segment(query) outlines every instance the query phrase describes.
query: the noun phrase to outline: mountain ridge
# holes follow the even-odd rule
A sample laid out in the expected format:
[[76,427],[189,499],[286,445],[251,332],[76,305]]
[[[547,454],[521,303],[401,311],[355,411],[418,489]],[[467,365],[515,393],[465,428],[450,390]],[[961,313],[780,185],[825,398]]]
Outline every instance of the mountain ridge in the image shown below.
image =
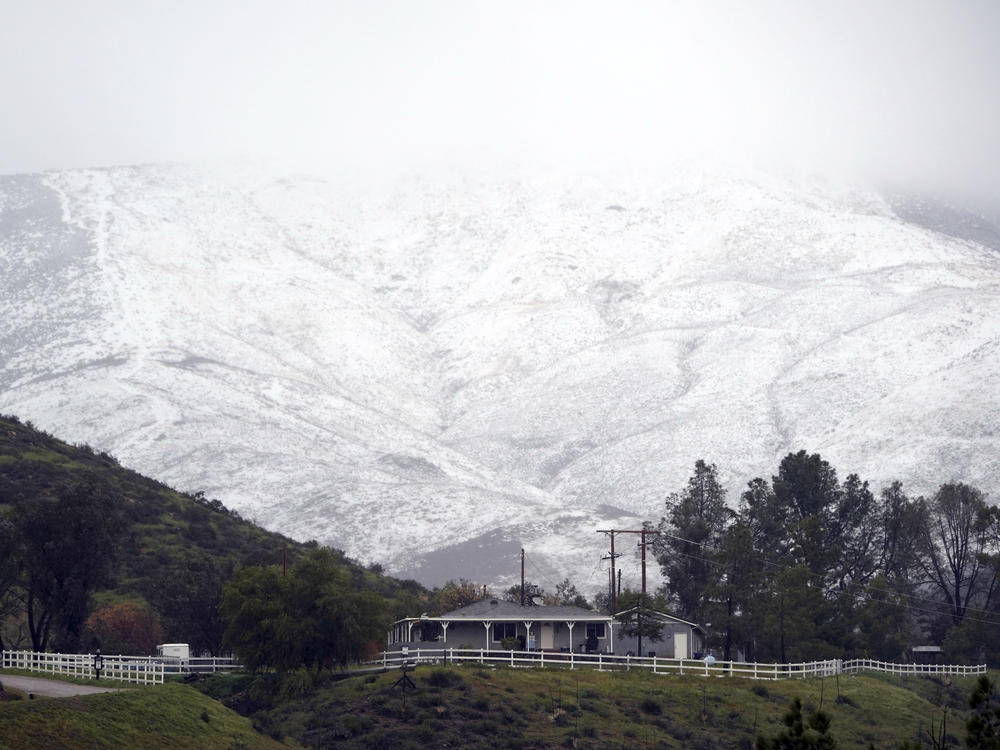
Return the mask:
[[[568,575],[590,589],[603,585],[597,564],[604,542],[593,532],[616,517],[629,525],[661,516],[664,496],[681,486],[699,457],[717,463],[734,503],[746,479],[772,472],[782,454],[805,447],[879,485],[897,478],[919,493],[955,477],[994,492],[999,463],[992,450],[999,392],[1000,261],[992,247],[905,220],[898,202],[869,191],[755,175],[677,171],[664,179],[629,176],[500,180],[420,177],[361,189],[335,179],[293,177],[256,168],[174,166],[67,171],[0,179],[0,313],[0,411],[14,412],[69,438],[99,446],[146,473],[188,490],[202,490],[273,529],[334,544],[355,557],[431,583],[493,569],[495,582],[512,581],[518,547],[536,550],[537,577],[551,584]],[[451,571],[443,549],[467,551]]]

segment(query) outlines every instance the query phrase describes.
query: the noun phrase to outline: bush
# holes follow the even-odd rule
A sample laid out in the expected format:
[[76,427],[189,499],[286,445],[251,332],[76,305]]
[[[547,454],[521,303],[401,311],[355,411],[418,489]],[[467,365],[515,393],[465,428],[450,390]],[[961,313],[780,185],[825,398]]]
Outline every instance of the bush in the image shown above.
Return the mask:
[[651,698],[646,698],[640,703],[639,707],[642,712],[650,715],[657,716],[662,713],[662,707],[660,703]]
[[451,687],[458,688],[464,686],[464,681],[461,676],[453,670],[441,667],[432,670],[426,677],[427,684],[433,687],[442,688],[447,688]]
[[311,674],[305,668],[299,668],[285,673],[281,677],[277,693],[280,701],[285,701],[301,697],[308,694],[314,688],[314,682]]

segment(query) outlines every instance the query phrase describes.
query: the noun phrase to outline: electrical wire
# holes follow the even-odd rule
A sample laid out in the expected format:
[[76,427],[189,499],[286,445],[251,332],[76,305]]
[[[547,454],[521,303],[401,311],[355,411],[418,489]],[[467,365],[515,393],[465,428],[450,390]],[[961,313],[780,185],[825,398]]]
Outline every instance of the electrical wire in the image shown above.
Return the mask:
[[[871,591],[888,594],[908,600],[941,604],[947,607],[947,603],[930,597],[878,588],[870,588]],[[964,610],[963,620],[991,625],[1000,625],[1000,620],[996,620],[970,616],[969,612],[981,615],[997,615],[993,611],[967,606]],[[896,606],[907,606],[910,610],[939,615],[952,616],[951,609],[931,609],[917,606],[911,602],[907,604],[895,603],[883,598],[882,603],[894,604]],[[721,567],[724,563],[699,555],[682,552],[678,550],[670,550],[671,554],[697,560],[713,566]],[[701,543],[664,531],[660,531],[660,536],[671,538],[700,547]],[[783,564],[766,559],[763,555],[753,553],[758,555],[759,561],[762,565],[779,569],[785,569]],[[818,580],[821,584],[826,581],[822,575],[808,571],[807,577]]]

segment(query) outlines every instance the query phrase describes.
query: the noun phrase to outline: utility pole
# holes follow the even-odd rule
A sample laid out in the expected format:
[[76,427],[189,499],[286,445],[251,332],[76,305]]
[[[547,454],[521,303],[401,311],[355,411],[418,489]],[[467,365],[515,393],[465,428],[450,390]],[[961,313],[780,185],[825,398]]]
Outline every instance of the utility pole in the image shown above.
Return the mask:
[[521,564],[521,574],[520,597],[520,604],[523,608],[525,605],[525,552],[523,548],[521,548],[521,554],[520,558]]
[[[611,551],[612,579],[615,564],[614,560],[616,556],[614,552],[614,534],[629,533],[640,534],[640,540],[639,547],[641,551],[641,592],[637,614],[638,647],[640,657],[642,653],[642,611],[646,596],[646,550],[647,544],[646,535],[660,535],[659,531],[653,529],[643,528],[638,530],[630,529],[617,529],[597,530],[598,533],[609,534],[611,539]],[[612,596],[612,615],[616,606],[616,598]]]
[[610,576],[611,581],[609,602],[610,614],[614,615],[616,611],[615,573],[615,559],[620,555],[615,553],[615,530],[609,530],[602,533],[608,533],[610,537],[610,555],[600,559],[611,561]]

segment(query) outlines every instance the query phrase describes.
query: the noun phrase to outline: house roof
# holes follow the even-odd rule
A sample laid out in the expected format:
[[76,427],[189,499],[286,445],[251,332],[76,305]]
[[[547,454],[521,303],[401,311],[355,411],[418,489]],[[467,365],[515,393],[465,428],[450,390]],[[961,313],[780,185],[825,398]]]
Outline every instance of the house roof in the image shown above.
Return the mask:
[[[684,620],[668,613],[646,607],[643,610],[643,616],[649,616],[653,618],[666,621],[667,620],[690,626],[694,629],[704,632],[704,630],[699,624]],[[624,615],[635,612],[639,607],[633,607],[614,614],[616,619]]]
[[481,622],[490,621],[611,621],[611,616],[574,606],[548,606],[544,605],[526,606],[496,599],[485,599],[435,617],[405,618],[409,620],[419,619],[433,621],[460,621],[464,620]]

